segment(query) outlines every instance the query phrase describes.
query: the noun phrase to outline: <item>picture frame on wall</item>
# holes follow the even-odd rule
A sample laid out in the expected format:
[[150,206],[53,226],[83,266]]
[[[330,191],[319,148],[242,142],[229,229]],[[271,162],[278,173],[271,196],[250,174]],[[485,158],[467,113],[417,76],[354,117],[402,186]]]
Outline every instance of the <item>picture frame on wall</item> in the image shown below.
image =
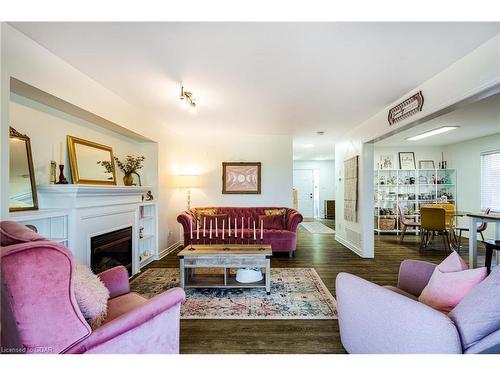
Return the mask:
[[222,191],[223,194],[261,194],[261,162],[223,162],[222,165],[223,170],[222,179],[223,186]]
[[414,152],[399,152],[399,165],[401,170],[411,170],[416,169],[415,159],[415,155]]
[[419,169],[435,169],[435,164],[433,160],[420,160],[419,163]]
[[385,154],[387,155],[380,155],[380,160],[379,165],[381,170],[391,170],[395,169],[394,166],[394,155],[390,154]]

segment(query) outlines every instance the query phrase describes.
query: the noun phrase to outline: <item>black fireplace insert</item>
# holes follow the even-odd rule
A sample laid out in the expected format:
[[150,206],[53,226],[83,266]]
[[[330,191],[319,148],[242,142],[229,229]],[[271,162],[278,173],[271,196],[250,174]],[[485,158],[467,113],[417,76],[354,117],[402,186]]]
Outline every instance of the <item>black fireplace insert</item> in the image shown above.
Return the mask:
[[91,267],[94,273],[99,273],[119,265],[126,267],[130,277],[132,274],[132,227],[126,228],[96,236],[91,238]]

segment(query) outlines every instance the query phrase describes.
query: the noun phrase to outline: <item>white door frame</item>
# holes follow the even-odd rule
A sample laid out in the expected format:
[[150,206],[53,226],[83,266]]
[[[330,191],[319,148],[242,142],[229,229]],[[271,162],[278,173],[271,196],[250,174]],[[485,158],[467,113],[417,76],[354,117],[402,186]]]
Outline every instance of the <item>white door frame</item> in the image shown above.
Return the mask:
[[317,182],[318,186],[318,192],[319,190],[319,181],[316,181],[316,169],[312,168],[293,168],[293,171],[310,171],[312,172],[313,180],[312,185],[312,190],[313,198],[312,196],[313,202],[313,214],[312,218],[317,219],[319,216],[319,208],[318,203],[317,201],[319,197],[317,197],[316,190],[317,190],[315,187]]

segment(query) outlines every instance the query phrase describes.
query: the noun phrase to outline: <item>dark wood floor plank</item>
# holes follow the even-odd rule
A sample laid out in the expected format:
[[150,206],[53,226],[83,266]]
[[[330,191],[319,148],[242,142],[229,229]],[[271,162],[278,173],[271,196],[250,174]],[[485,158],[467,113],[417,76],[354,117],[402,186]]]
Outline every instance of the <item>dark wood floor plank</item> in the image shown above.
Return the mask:
[[[338,322],[334,320],[181,320],[181,353],[345,353],[340,341]],[[417,259],[440,263],[448,254],[440,247],[440,243],[435,244],[437,249],[418,251],[418,236],[406,236],[402,244],[396,236],[387,235],[375,236],[375,259],[361,258],[337,242],[332,235],[312,234],[299,226],[297,251],[294,258],[288,258],[288,254],[275,254],[270,265],[275,268],[296,267],[314,267],[331,293],[335,296],[335,278],[339,272],[349,272],[380,285],[396,285],[399,266],[404,259]],[[159,267],[178,268],[177,254],[173,253],[160,260],[152,263],[147,268]],[[460,254],[467,260],[466,243],[464,249]],[[480,248],[479,265],[483,260],[483,252]],[[333,221],[323,221],[329,226],[333,227]]]

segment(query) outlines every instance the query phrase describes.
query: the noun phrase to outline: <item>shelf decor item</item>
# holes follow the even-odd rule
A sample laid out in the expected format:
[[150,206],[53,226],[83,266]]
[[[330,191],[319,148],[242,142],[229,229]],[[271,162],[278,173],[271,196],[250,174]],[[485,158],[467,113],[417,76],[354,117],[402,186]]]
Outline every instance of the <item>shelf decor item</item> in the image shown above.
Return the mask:
[[420,160],[419,163],[419,169],[435,169],[435,164],[433,160]]
[[392,155],[380,155],[380,169],[383,170],[390,170],[394,169],[394,155],[390,154]]
[[400,169],[405,170],[412,170],[416,169],[415,159],[415,155],[414,152],[399,152],[399,159]]

